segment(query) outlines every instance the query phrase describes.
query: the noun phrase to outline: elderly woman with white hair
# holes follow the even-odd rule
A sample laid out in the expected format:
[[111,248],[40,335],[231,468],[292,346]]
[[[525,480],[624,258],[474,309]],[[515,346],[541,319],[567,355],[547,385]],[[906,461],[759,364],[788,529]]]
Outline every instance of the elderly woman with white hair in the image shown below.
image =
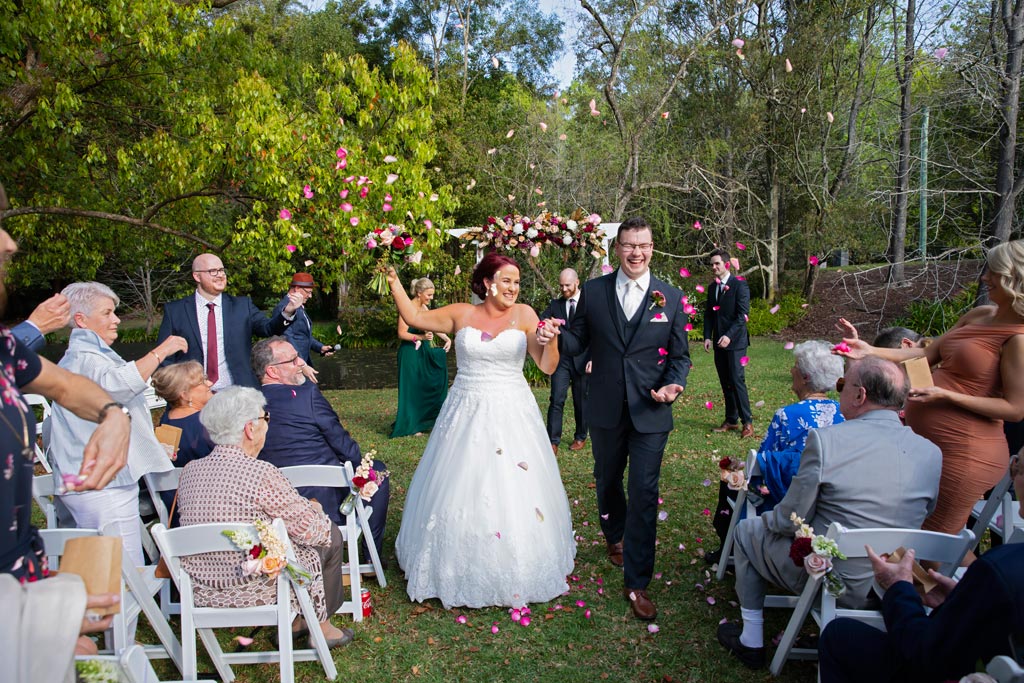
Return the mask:
[[[342,540],[340,532],[323,511],[319,503],[302,497],[273,464],[256,459],[264,445],[270,419],[264,395],[256,389],[234,386],[215,394],[200,412],[200,420],[215,445],[209,455],[186,464],[179,483],[178,498],[181,526],[212,523],[271,521],[279,517],[284,523],[298,561],[311,577],[308,589],[324,635],[330,648],[345,645],[353,640],[353,631],[336,627],[328,620],[343,603],[344,589],[342,582]],[[245,607],[275,604],[277,595],[275,581],[264,574],[246,574],[242,566],[248,555],[240,549],[237,553],[212,553],[183,558],[182,565],[194,581],[196,606],[227,607]],[[292,626],[296,636],[306,632],[306,625],[298,622]]]
[[[831,353],[831,345],[825,341],[811,340],[796,345],[793,351],[795,359],[791,371],[791,387],[798,400],[776,411],[758,451],[758,463],[762,478],[750,484],[750,493],[763,499],[757,508],[762,512],[772,509],[785,495],[795,474],[799,468],[800,458],[810,430],[830,426],[844,421],[837,401],[828,397],[827,392],[835,389],[837,381],[844,375],[844,364],[841,358]],[[723,540],[728,530],[730,509],[724,496],[736,497],[723,482],[720,488],[719,506],[714,519],[715,529]],[[718,559],[711,552],[709,556],[713,561]]]
[[108,287],[98,282],[77,282],[66,287],[62,293],[69,300],[71,333],[67,351],[59,363],[60,367],[93,380],[109,393],[115,402],[107,410],[121,410],[132,419],[127,464],[103,490],[75,491],[76,476],[82,466],[83,452],[97,425],[56,404],[43,433],[49,459],[59,488],[66,491],[61,497],[80,528],[97,528],[122,537],[125,550],[137,565],[145,564],[141,541],[138,499],[140,478],[146,473],[170,470],[172,465],[165,450],[155,438],[150,414],[143,395],[150,377],[164,357],[186,349],[186,341],[180,337],[171,337],[139,359],[129,362],[112,350],[111,345],[117,337],[120,320],[115,313],[120,298]]

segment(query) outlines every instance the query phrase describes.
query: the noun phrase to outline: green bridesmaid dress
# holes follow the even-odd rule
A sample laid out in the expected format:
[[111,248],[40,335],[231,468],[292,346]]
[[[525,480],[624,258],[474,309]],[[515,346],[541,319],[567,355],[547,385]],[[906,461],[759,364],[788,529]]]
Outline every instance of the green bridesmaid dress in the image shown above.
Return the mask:
[[[421,342],[418,349],[416,342],[403,340],[397,353],[398,375],[398,410],[390,437],[395,438],[431,430],[448,393],[447,355],[442,348],[435,347],[428,341]],[[409,328],[410,334],[425,334],[420,330]]]

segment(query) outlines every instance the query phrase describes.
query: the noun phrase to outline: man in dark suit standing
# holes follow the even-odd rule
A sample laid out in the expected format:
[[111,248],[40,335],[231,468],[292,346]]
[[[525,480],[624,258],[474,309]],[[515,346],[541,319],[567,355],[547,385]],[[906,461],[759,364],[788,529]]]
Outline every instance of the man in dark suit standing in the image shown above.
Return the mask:
[[269,319],[255,305],[249,297],[237,297],[223,293],[227,284],[227,275],[221,259],[215,255],[206,253],[195,257],[192,266],[192,276],[198,285],[194,294],[165,304],[161,326],[158,335],[158,344],[171,335],[182,336],[188,343],[188,350],[162,360],[164,365],[193,359],[203,365],[215,391],[235,384],[256,388],[260,385],[250,366],[251,340],[253,336],[264,337],[283,333],[294,318],[294,313],[303,302],[299,295],[288,294],[289,302],[280,313]]
[[[347,460],[355,470],[361,463],[362,457],[360,448],[342,425],[338,416],[314,382],[308,382],[303,370],[305,363],[290,342],[284,336],[275,336],[257,342],[252,351],[252,367],[261,380],[261,390],[267,400],[266,408],[271,417],[264,446],[258,458],[280,467],[303,465],[339,465]],[[384,478],[379,488],[366,505],[373,510],[369,523],[378,554],[383,563],[383,540],[390,493],[390,479]],[[301,495],[318,500],[327,515],[340,527],[345,525],[339,508],[347,492],[333,487],[302,487],[297,489]],[[386,468],[383,462],[374,461],[374,469],[383,472]]]
[[[646,590],[653,577],[660,470],[665,445],[673,426],[672,403],[684,389],[690,366],[681,291],[651,276],[649,265],[653,250],[653,233],[643,218],[634,217],[620,224],[614,248],[621,266],[613,273],[584,283],[581,301],[571,325],[558,331],[551,323],[538,328],[538,337],[544,344],[558,332],[562,353],[576,356],[588,348],[591,357],[590,398],[585,404],[585,415],[591,431],[597,501],[609,561],[624,568],[624,594],[637,618],[651,621],[658,613]],[[623,473],[629,465],[628,502],[623,488]]]
[[[553,451],[557,454],[562,432],[564,406],[570,384],[572,388],[575,426],[574,438],[569,450],[576,451],[584,449],[587,436],[587,428],[584,412],[584,401],[587,391],[587,377],[586,368],[590,356],[585,352],[575,356],[562,356],[555,371],[551,376],[551,393],[547,416],[547,425]],[[541,321],[550,317],[564,320],[570,326],[579,307],[581,295],[578,275],[574,269],[568,268],[562,271],[559,278],[559,286],[563,296],[551,300],[548,306],[540,316]]]
[[741,359],[745,357],[749,342],[747,327],[747,318],[750,308],[749,288],[746,282],[730,272],[730,256],[727,250],[720,248],[711,252],[710,264],[716,279],[708,286],[704,319],[704,350],[709,353],[714,346],[714,359],[725,402],[725,418],[722,424],[712,431],[721,432],[740,430],[742,421],[741,438],[754,437],[752,415],[745,380],[745,371]]
[[[283,311],[290,301],[289,295],[298,295],[304,303],[296,310],[294,322],[289,325],[285,331],[284,336],[288,339],[307,365],[311,365],[311,353],[316,352],[325,357],[331,356],[333,352],[333,347],[318,340],[312,335],[312,323],[305,310],[304,305],[311,297],[316,284],[310,273],[300,272],[294,275],[290,284],[288,292],[282,299],[272,313],[272,317]],[[306,376],[315,382],[315,377]]]

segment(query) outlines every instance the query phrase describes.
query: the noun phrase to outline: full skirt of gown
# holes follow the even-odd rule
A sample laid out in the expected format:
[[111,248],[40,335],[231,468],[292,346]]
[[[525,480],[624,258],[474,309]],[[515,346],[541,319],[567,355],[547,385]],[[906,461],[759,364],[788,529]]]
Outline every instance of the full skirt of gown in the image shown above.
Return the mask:
[[396,557],[406,576],[408,596],[416,602],[438,597],[446,609],[453,607],[520,606],[552,600],[568,590],[566,576],[572,572],[576,548],[569,506],[539,407],[522,373],[527,341],[524,332],[512,328],[493,338],[468,326],[455,335],[458,371],[409,488],[396,545]]

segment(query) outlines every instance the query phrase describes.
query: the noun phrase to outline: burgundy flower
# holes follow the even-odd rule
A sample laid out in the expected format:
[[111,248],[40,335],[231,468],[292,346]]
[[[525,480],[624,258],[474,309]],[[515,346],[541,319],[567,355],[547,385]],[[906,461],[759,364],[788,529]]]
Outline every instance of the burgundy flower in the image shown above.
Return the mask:
[[731,457],[726,456],[719,461],[719,465],[720,469],[730,469],[732,465]]
[[795,539],[792,544],[789,552],[789,556],[797,567],[804,567],[804,558],[812,553],[812,539],[808,537],[801,537]]

